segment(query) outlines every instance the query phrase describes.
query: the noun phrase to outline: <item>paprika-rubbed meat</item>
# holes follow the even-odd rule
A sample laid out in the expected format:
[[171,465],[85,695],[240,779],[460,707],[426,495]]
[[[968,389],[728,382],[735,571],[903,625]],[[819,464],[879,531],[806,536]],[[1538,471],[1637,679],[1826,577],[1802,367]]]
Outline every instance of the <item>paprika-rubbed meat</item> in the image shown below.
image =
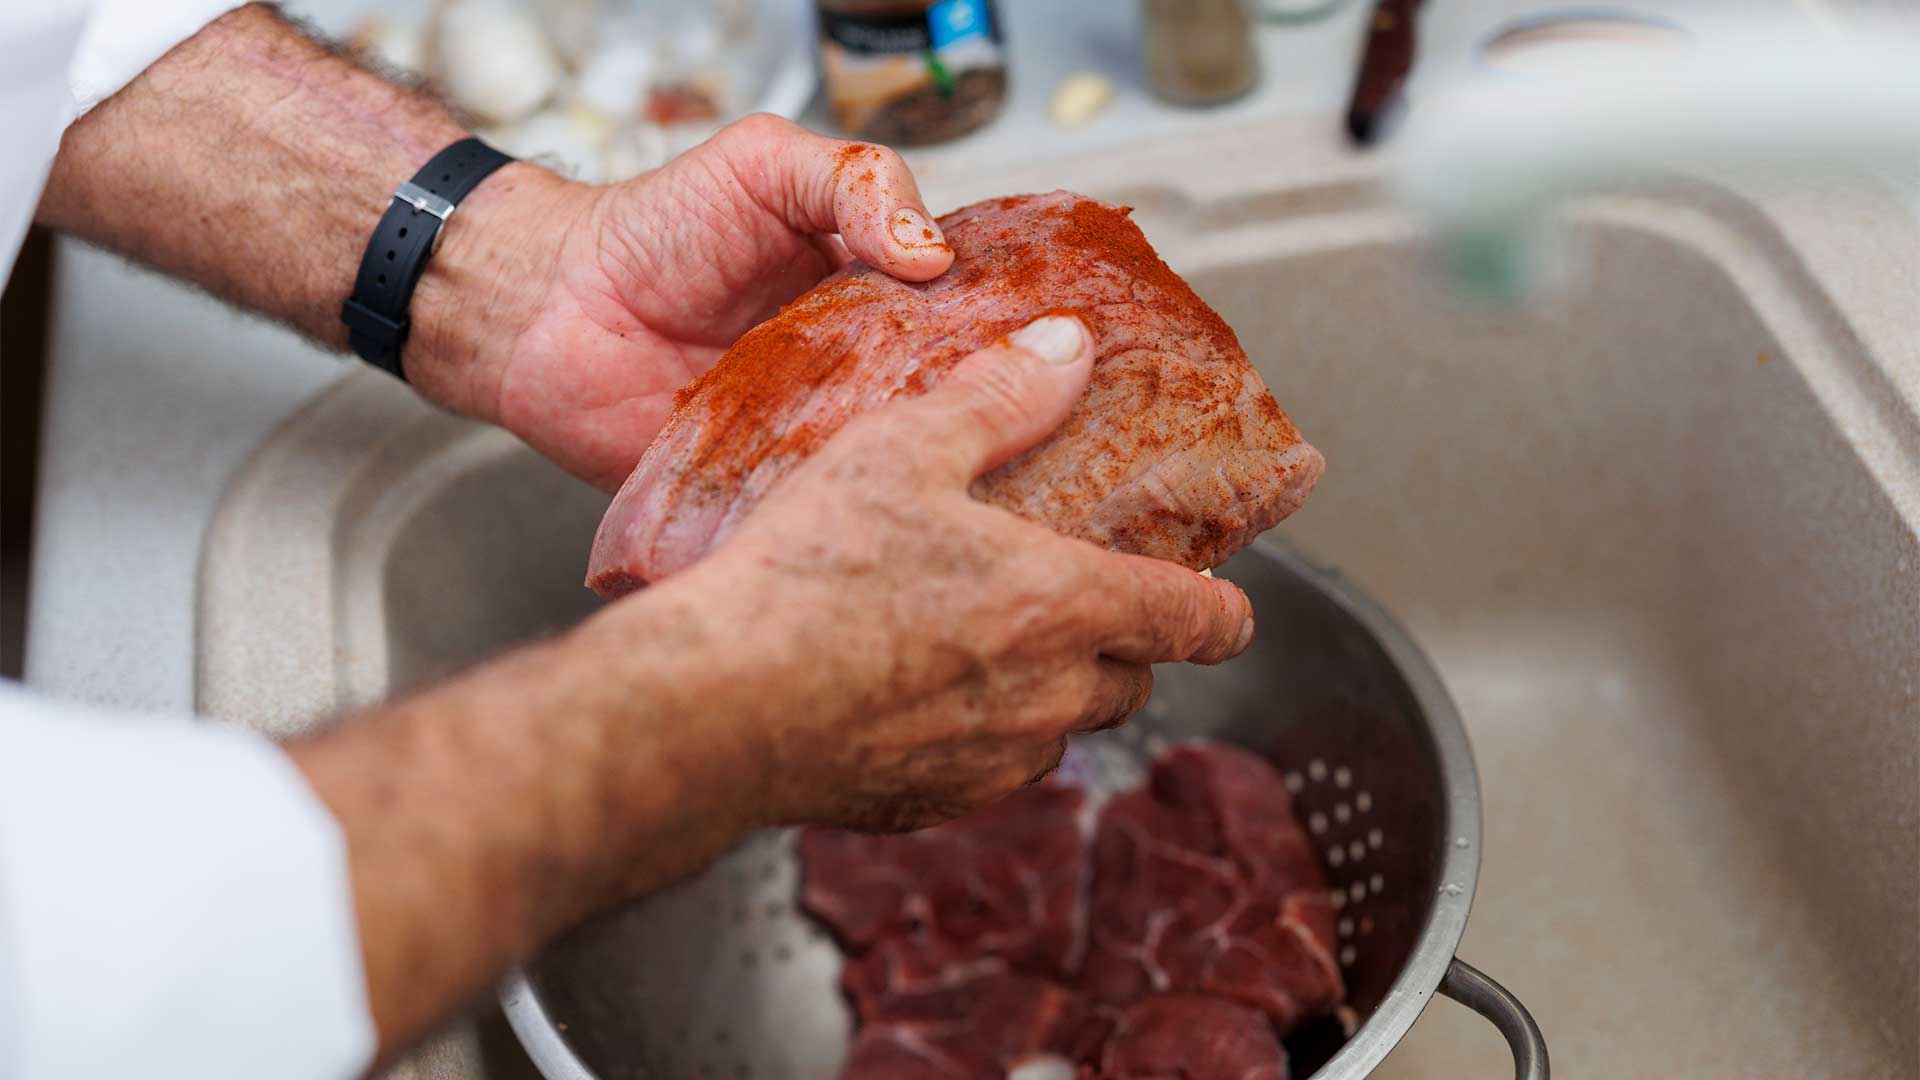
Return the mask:
[[680,392],[672,414],[601,522],[589,569],[589,585],[609,598],[685,567],[723,540],[773,483],[857,415],[900,395],[922,394],[961,358],[1052,310],[1073,309],[1091,325],[1098,358],[1087,392],[1052,438],[974,483],[975,496],[1057,530],[1120,551],[1171,559],[1196,569],[1215,566],[1301,505],[1324,466],[1265,389],[1231,330],[1157,255],[1124,209],[1063,191],[977,203],[940,219],[956,262],[931,283],[907,284],[856,262],[741,338],[713,369]]

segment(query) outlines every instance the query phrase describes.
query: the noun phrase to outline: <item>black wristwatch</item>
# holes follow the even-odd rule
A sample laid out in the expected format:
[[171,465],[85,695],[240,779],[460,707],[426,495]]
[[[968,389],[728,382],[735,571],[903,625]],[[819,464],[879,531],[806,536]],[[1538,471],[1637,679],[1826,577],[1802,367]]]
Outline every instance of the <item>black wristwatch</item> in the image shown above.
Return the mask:
[[410,332],[409,304],[444,222],[460,201],[491,173],[514,159],[471,137],[455,142],[436,154],[410,181],[401,185],[371,236],[357,274],[352,294],[343,305],[340,318],[349,329],[352,350],[367,362],[405,381],[401,353]]

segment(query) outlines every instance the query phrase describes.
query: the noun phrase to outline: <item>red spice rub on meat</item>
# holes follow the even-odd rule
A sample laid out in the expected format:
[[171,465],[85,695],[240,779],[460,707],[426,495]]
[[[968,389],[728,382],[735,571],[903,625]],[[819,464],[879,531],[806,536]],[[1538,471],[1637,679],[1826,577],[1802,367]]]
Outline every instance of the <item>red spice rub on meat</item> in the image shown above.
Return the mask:
[[940,219],[956,257],[952,269],[931,283],[907,284],[856,262],[741,338],[713,369],[681,391],[669,420],[615,500],[595,541],[588,583],[609,597],[683,568],[721,541],[776,480],[855,417],[898,396],[923,394],[962,357],[1050,311],[1071,310],[1086,319],[1095,335],[1097,362],[1087,393],[1053,437],[976,482],[974,495],[1061,532],[1122,551],[1172,559],[1197,569],[1216,565],[1302,504],[1324,465],[1265,389],[1229,326],[1160,259],[1126,210],[1064,191],[978,203]]

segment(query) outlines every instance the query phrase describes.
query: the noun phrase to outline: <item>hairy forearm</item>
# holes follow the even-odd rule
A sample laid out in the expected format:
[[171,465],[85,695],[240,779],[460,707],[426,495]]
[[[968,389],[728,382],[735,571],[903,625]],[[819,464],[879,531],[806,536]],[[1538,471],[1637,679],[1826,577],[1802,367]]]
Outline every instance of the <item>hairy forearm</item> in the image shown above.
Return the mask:
[[724,669],[734,651],[691,589],[662,591],[610,609],[563,638],[519,651],[445,685],[371,712],[326,734],[289,746],[293,758],[345,829],[371,1005],[386,1055],[485,988],[553,934],[600,909],[678,878],[721,853],[765,817],[758,797],[763,763],[733,695],[756,682]]
[[[461,124],[434,100],[381,78],[311,40],[265,5],[251,5],[228,13],[162,57],[132,83],[68,128],[37,214],[40,221],[194,282],[223,298],[280,320],[332,347],[345,347],[346,334],[338,318],[369,235],[396,188],[441,148],[467,134]],[[413,301],[414,335],[405,353],[409,373],[425,393],[460,409],[484,416],[486,402],[460,400],[459,370],[486,341],[506,336],[497,320],[517,317],[509,308],[487,302],[500,280],[535,272],[550,230],[522,226],[551,216],[573,186],[532,165],[514,163],[481,184],[450,220]]]

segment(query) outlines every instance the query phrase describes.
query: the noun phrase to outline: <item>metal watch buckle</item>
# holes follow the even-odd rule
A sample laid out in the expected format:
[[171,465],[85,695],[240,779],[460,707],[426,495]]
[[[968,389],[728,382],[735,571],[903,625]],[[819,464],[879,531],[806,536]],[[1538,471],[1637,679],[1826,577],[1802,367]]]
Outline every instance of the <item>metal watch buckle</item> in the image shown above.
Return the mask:
[[417,210],[433,215],[443,223],[454,212],[455,204],[409,181],[400,185],[393,197]]

